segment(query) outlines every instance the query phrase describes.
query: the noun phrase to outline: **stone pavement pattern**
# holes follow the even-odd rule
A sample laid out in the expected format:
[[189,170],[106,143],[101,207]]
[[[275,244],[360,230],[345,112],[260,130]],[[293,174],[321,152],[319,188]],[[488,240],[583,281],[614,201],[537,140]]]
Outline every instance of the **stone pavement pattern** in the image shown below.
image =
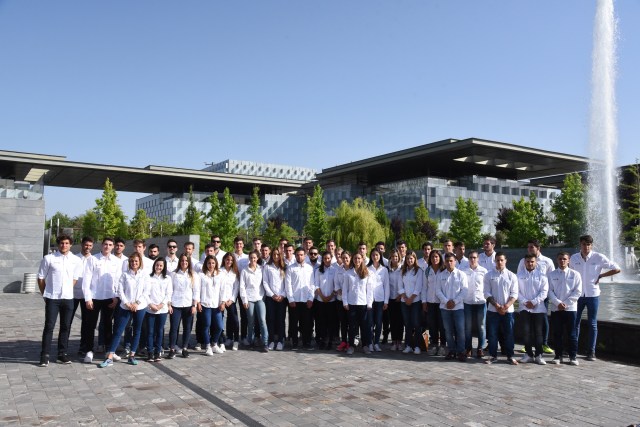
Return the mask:
[[[489,366],[474,360],[466,363],[444,361],[442,357],[407,355],[387,351],[369,356],[357,353],[351,358],[334,352],[285,351],[266,354],[245,350],[207,357],[195,351],[189,359],[178,358],[153,365],[142,361],[136,367],[116,362],[112,368],[100,369],[96,365],[75,362],[71,365],[50,364],[48,368],[37,368],[45,306],[38,295],[3,294],[0,300],[0,425],[243,425],[334,425],[345,426],[371,424],[409,425],[505,425],[627,425],[640,422],[640,367],[602,361],[589,363],[582,360],[579,367],[529,364],[514,367],[501,363]],[[80,320],[75,318],[72,329],[70,355],[75,356],[79,340]]]

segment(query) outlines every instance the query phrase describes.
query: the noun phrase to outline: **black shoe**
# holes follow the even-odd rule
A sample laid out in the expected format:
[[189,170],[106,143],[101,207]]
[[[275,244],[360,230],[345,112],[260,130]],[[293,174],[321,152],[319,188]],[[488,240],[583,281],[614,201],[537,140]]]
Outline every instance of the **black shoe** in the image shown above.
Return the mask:
[[67,354],[62,354],[58,356],[58,362],[62,364],[70,364],[72,363]]
[[183,349],[181,354],[182,354],[183,359],[184,358],[188,358],[189,357],[189,353],[187,349]]
[[292,345],[292,349],[293,351],[297,351],[298,349],[298,344],[297,342],[293,342]]
[[175,357],[175,350],[173,349],[171,349],[168,354],[167,357],[167,359],[174,359]]
[[147,356],[147,362],[155,362],[156,359],[155,358],[154,354],[151,352],[149,352]]
[[269,351],[268,346],[264,346],[260,348],[260,352],[263,353],[268,353]]
[[49,364],[49,355],[47,354],[42,354],[40,360],[39,367],[47,367]]

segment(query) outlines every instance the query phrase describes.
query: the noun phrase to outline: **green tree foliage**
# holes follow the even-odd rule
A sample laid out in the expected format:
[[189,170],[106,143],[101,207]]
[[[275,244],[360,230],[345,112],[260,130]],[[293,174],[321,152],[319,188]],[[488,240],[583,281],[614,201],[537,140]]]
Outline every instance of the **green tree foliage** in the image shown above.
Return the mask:
[[476,202],[470,199],[465,200],[460,196],[456,201],[456,210],[451,213],[451,223],[449,231],[452,240],[465,242],[467,247],[479,247],[481,244],[481,237],[482,221],[478,213],[478,206]]
[[263,234],[263,242],[267,243],[273,247],[277,247],[280,239],[284,238],[293,243],[299,236],[297,231],[291,227],[280,217],[276,217],[276,218],[268,221],[268,225]]
[[233,250],[233,239],[238,236],[239,230],[238,221],[236,214],[238,210],[238,206],[231,195],[228,186],[224,191],[221,199],[216,191],[210,196],[209,201],[211,207],[207,215],[206,227],[210,233],[220,235],[221,239],[221,248],[226,251]]
[[357,244],[361,241],[367,242],[368,247],[372,247],[376,242],[385,240],[386,232],[383,227],[376,219],[375,212],[375,206],[360,198],[356,198],[351,204],[343,200],[339,206],[334,211],[335,215],[329,219],[329,224],[332,236],[340,246],[348,250],[352,251],[357,248]]
[[146,212],[142,209],[138,209],[136,212],[129,225],[129,237],[132,239],[146,239],[151,237],[151,232],[152,220],[147,216]]
[[546,235],[544,231],[544,220],[541,220],[539,216],[540,214],[535,196],[532,196],[528,201],[522,197],[517,201],[513,201],[513,207],[509,214],[508,221],[511,226],[511,228],[507,236],[507,244],[511,247],[517,248],[526,247],[529,239],[537,239],[541,242],[546,242]]
[[81,223],[81,232],[82,236],[89,236],[93,237],[97,241],[101,240],[103,236],[99,236],[101,228],[101,226],[97,216],[94,210],[87,210],[86,213],[78,217]]
[[306,223],[304,227],[304,234],[312,238],[316,247],[324,247],[328,239],[329,233],[328,216],[326,212],[326,206],[322,189],[320,185],[316,185],[312,196],[307,196],[306,207],[305,205],[306,219]]
[[96,199],[96,206],[94,209],[98,222],[100,226],[98,234],[93,236],[95,240],[100,240],[105,236],[119,236],[124,238],[128,238],[128,227],[126,222],[126,218],[117,200],[117,193],[108,177],[105,182],[102,198]]
[[640,165],[631,165],[622,172],[622,181],[620,185],[620,197],[621,209],[620,213],[622,229],[622,236],[625,243],[636,247],[640,245]]
[[438,222],[430,218],[428,211],[423,201],[421,201],[419,205],[414,209],[414,219],[407,221],[401,235],[403,240],[407,243],[408,248],[415,250],[421,250],[422,244],[428,241],[434,241],[438,235]]
[[575,247],[579,244],[579,237],[586,229],[586,212],[587,208],[585,187],[579,174],[575,173],[566,176],[561,194],[552,202],[551,211],[554,217],[551,222],[558,234],[558,238],[568,246]]
[[62,232],[64,228],[76,228],[75,225],[76,218],[72,218],[67,215],[62,213],[58,211],[50,218],[45,220],[45,229],[49,229],[51,226],[51,234],[50,245],[54,245],[56,240],[57,234]]
[[261,212],[261,207],[259,193],[259,187],[254,186],[250,203],[248,210],[249,218],[248,223],[248,227],[247,231],[249,238],[257,237],[261,235],[264,227],[264,219]]
[[165,219],[160,220],[156,220],[153,224],[152,231],[151,233],[152,237],[161,237],[177,235],[178,233],[177,228],[178,230],[178,225],[170,222]]
[[203,241],[207,241],[209,236],[205,229],[205,223],[203,215],[197,208],[195,204],[195,197],[190,186],[189,193],[189,204],[185,213],[184,221],[178,225],[178,233],[182,235],[199,235],[202,242]]

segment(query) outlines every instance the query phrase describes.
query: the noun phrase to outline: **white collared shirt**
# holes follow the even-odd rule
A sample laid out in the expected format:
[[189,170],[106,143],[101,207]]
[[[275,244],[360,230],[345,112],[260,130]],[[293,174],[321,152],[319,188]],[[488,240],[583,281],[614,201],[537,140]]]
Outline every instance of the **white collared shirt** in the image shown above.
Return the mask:
[[111,254],[104,255],[100,253],[88,260],[84,270],[83,283],[83,291],[85,301],[95,300],[106,300],[116,297],[116,292],[117,284],[122,273],[121,268],[122,264],[121,260]]
[[600,295],[600,290],[599,283],[596,282],[603,269],[612,270],[617,270],[620,268],[616,263],[611,261],[604,255],[595,251],[591,251],[585,260],[579,252],[571,256],[569,264],[570,268],[574,269],[581,275],[583,292],[582,296],[589,297],[596,297]]
[[[518,278],[514,273],[506,269],[506,268],[499,272],[495,267],[484,275],[484,293],[485,299],[492,297],[494,298],[495,302],[501,305],[505,305],[510,298],[518,299]],[[488,311],[497,312],[496,308],[492,304],[488,304]],[[515,311],[512,303],[507,310],[510,314]]]
[[296,262],[287,267],[285,275],[285,285],[287,296],[289,302],[303,302],[312,301],[314,297],[315,289],[313,282],[313,269],[309,264]]
[[223,267],[219,271],[219,279],[221,283],[222,301],[229,301],[235,302],[237,298],[239,291],[239,278],[232,269],[228,270]]
[[[519,311],[527,311],[533,313],[547,313],[547,309],[543,302],[546,299],[549,287],[547,277],[540,270],[536,269],[529,271],[526,270],[517,274],[518,280],[518,291]],[[535,308],[530,309],[525,306],[526,301],[531,301]]]
[[165,259],[167,267],[167,272],[168,272],[172,273],[176,271],[178,267],[179,259],[177,256],[172,259],[168,256],[166,256]]
[[486,300],[484,294],[484,277],[488,271],[484,267],[477,265],[475,269],[472,269],[468,266],[463,272],[467,273],[468,283],[468,289],[464,301],[465,304],[485,304]]
[[209,308],[216,308],[220,306],[221,302],[223,302],[223,291],[221,285],[220,274],[210,276],[205,273],[201,272],[199,274],[199,280],[194,290],[194,299],[198,304],[198,302],[203,306]]
[[[324,266],[324,273],[320,272],[319,268],[314,270],[313,279],[315,288],[320,289],[320,292],[326,297],[331,296],[331,301],[335,301],[334,290],[335,286],[334,281],[336,274],[337,268],[332,265],[329,267]],[[316,295],[316,300],[323,301],[320,295]]]
[[130,310],[125,304],[135,303],[139,311],[147,307],[149,302],[148,291],[146,277],[149,277],[141,270],[139,270],[135,273],[131,270],[122,273],[117,286],[117,295],[120,300],[120,307],[125,310]]
[[280,269],[280,268],[273,264],[266,264],[263,268],[263,285],[265,293],[270,298],[274,296],[274,295],[286,297],[286,293],[284,285],[284,271]]
[[440,303],[439,299],[436,294],[437,288],[437,284],[436,277],[439,272],[434,270],[428,265],[425,271],[425,276],[422,290],[421,295],[421,301],[428,303]]
[[388,304],[390,292],[389,287],[389,276],[388,269],[382,265],[379,265],[377,269],[372,265],[368,267],[369,271],[373,295],[373,300],[376,302],[384,302],[384,304]]
[[[415,296],[417,297],[413,300],[413,303],[422,301],[421,300],[424,283],[425,273],[419,266],[415,272],[413,269],[405,271],[407,273],[401,276],[401,287],[398,292],[401,294],[406,294],[408,297]],[[403,297],[401,302],[405,302],[405,298]]]
[[264,295],[264,290],[262,284],[263,277],[262,270],[262,266],[257,265],[254,271],[248,266],[242,270],[240,277],[239,293],[243,303],[261,301]]
[[[464,309],[464,299],[466,295],[468,287],[466,274],[457,268],[455,268],[451,271],[446,269],[439,272],[436,277],[437,286],[436,289],[436,294],[439,300],[441,310],[460,310]],[[451,300],[454,301],[455,305],[452,309],[446,307],[447,302]]]
[[494,250],[491,255],[487,256],[484,252],[480,252],[479,255],[478,259],[478,263],[490,272],[494,270],[496,270],[495,263],[495,257],[496,253]]
[[[549,258],[541,254],[536,257],[536,269],[540,270],[542,274],[548,275],[551,271],[556,270],[553,261]],[[518,264],[517,273],[522,272],[526,270],[525,263],[525,258],[522,258]]]
[[154,312],[150,311],[148,312],[152,314],[163,314],[168,312],[168,304],[170,296],[169,293],[169,289],[171,286],[171,278],[169,274],[165,277],[154,274],[155,275],[146,277],[149,294],[149,304],[163,304],[163,307],[159,310]]
[[75,255],[82,261],[82,273],[74,286],[74,299],[84,299],[83,283],[84,271],[85,271],[88,259],[92,257],[92,255],[84,256],[81,252]]
[[398,267],[394,269],[389,268],[389,300],[394,300],[398,297],[399,293],[398,291],[400,287],[400,283],[402,279],[401,276],[401,267]]
[[566,306],[565,311],[577,311],[577,302],[582,293],[582,282],[581,275],[577,271],[568,267],[564,270],[559,268],[548,273],[549,289],[548,295],[550,303],[550,307],[551,311],[558,311],[557,306],[563,302]]
[[179,271],[171,273],[172,283],[170,300],[173,307],[189,307],[193,305],[193,292],[196,286],[196,282],[199,280],[199,276],[195,273],[191,278],[186,271],[179,270]]
[[369,308],[372,308],[373,296],[370,275],[363,278],[359,277],[354,268],[352,268],[344,272],[343,279],[342,295],[343,301],[343,306],[354,305],[365,305]]
[[66,255],[62,255],[58,250],[52,254],[46,255],[41,261],[38,272],[38,279],[44,279],[45,283],[45,289],[43,295],[44,298],[53,299],[74,299],[74,284],[82,276],[82,261],[75,255],[69,251]]

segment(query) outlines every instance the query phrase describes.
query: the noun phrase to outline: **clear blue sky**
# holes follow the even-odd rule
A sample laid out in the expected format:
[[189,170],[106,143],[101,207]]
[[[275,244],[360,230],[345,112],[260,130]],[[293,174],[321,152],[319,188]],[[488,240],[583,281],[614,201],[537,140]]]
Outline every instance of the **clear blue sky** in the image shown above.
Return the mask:
[[[341,1],[173,1],[151,0],[121,1],[0,1],[0,149],[62,155],[70,160],[141,167],[151,164],[195,168],[229,158],[299,165],[320,169],[367,157],[448,138],[476,137],[587,156],[592,38],[595,0],[465,1],[447,0]],[[631,163],[640,153],[636,140],[640,132],[640,0],[616,1],[619,33],[618,56],[619,165]],[[92,207],[99,191],[46,189],[47,216],[59,210],[74,216]],[[129,217],[133,215],[135,195],[120,193],[120,201]]]

